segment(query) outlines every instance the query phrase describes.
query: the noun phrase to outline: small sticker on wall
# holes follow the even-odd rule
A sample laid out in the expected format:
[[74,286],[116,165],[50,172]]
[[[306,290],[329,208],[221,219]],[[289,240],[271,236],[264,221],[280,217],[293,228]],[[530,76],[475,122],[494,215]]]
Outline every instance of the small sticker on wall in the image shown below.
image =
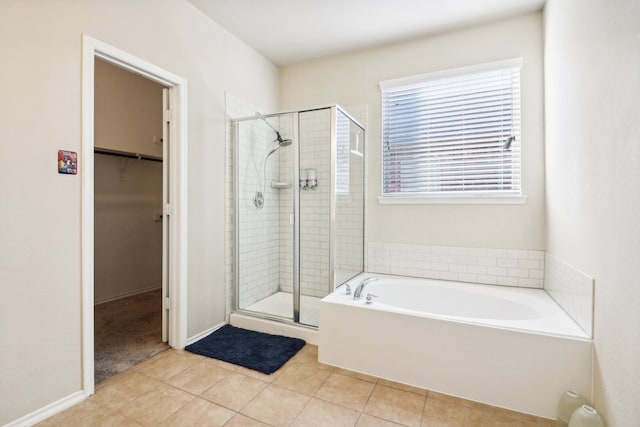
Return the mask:
[[58,172],[61,174],[77,174],[77,153],[72,151],[58,150]]

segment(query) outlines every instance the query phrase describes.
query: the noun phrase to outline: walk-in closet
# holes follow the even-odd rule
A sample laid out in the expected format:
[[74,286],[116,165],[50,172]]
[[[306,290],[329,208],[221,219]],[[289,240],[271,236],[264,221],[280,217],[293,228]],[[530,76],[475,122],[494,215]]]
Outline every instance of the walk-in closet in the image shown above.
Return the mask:
[[94,118],[95,134],[94,169],[94,292],[95,379],[97,383],[168,348],[162,329],[163,220],[163,86],[137,74],[96,58],[95,65],[95,91]]

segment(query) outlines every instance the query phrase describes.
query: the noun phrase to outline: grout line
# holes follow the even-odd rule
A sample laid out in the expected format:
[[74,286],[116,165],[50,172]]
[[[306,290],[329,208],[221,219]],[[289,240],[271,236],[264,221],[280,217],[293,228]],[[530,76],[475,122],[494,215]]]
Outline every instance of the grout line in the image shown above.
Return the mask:
[[425,421],[425,414],[426,406],[429,394],[429,393],[428,389],[427,392],[425,396],[424,397],[424,401],[422,406],[422,410],[420,416],[420,426],[422,426],[424,421]]
[[[376,389],[378,385],[377,381],[375,384],[374,382],[374,386],[365,403],[363,407],[362,412],[363,414],[366,413],[366,410]],[[370,413],[369,415],[371,415]]]

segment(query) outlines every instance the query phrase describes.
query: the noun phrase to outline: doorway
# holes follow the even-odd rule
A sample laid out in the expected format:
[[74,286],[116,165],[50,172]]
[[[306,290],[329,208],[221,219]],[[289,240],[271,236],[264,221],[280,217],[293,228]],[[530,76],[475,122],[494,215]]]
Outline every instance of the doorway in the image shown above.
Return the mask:
[[[80,170],[82,175],[82,286],[83,388],[87,396],[93,394],[95,388],[94,305],[96,294],[94,273],[96,248],[95,233],[96,210],[95,175],[96,170],[95,137],[95,79],[96,59],[108,64],[133,73],[164,87],[162,99],[161,115],[163,133],[161,139],[162,153],[162,200],[158,209],[152,215],[153,221],[159,216],[162,229],[161,257],[162,295],[160,299],[161,312],[166,320],[162,324],[163,339],[172,347],[182,349],[186,344],[187,204],[187,148],[186,125],[187,87],[186,80],[116,48],[87,36],[83,36],[82,105],[82,154]],[[150,161],[145,156],[154,156],[112,146],[107,156],[113,156],[114,152],[124,157],[124,163],[118,159],[121,175],[132,172],[130,161]],[[135,156],[128,161],[124,156]]]
[[162,309],[162,296],[168,293],[168,284],[164,276],[163,253],[164,232],[162,211],[164,188],[168,184],[164,175],[165,145],[166,138],[163,120],[163,98],[165,86],[96,57],[94,65],[94,278],[94,313],[95,383],[100,382],[139,363],[168,348],[167,311]]

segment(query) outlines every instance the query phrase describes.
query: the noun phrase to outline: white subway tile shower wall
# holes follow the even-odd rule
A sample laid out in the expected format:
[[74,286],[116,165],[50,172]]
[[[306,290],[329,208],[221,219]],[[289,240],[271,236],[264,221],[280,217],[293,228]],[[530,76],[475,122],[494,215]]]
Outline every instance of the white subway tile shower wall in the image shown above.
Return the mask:
[[[280,152],[273,154],[269,160],[266,171],[262,171],[263,160],[273,145],[274,133],[263,121],[241,122],[239,146],[239,192],[240,226],[239,243],[240,247],[239,260],[240,308],[245,307],[278,291],[279,287],[279,256],[278,237],[280,207],[278,201],[278,190],[271,188],[270,182],[278,180],[278,159]],[[254,195],[257,190],[261,191],[264,197],[264,207],[260,210],[253,204]]]
[[379,273],[487,284],[536,288],[543,288],[544,280],[544,251],[503,249],[453,247],[371,242],[368,245],[368,271]]
[[593,333],[593,299],[594,279],[548,253],[546,253],[545,262],[545,289],[552,297],[576,322],[590,337]]

